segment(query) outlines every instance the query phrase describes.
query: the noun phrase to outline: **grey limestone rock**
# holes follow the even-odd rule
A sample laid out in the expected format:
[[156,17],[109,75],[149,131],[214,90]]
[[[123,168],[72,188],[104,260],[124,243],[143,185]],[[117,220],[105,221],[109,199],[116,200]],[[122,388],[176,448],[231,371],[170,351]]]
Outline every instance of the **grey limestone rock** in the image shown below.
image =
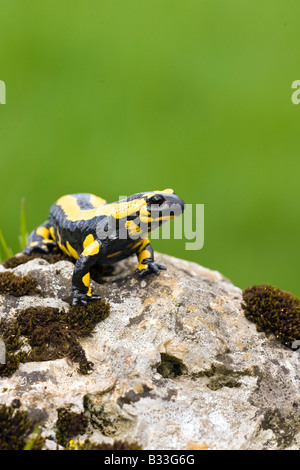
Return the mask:
[[[168,268],[158,276],[153,275],[141,279],[134,276],[136,260],[130,258],[118,264],[113,274],[106,277],[103,284],[92,283],[94,293],[98,293],[111,304],[111,314],[97,325],[93,334],[81,341],[87,357],[94,365],[90,375],[81,375],[76,365],[65,358],[49,361],[23,363],[11,377],[0,377],[0,404],[9,405],[15,399],[20,399],[21,407],[39,422],[42,436],[46,439],[45,448],[55,448],[57,411],[60,407],[87,415],[88,426],[84,435],[71,437],[76,440],[113,443],[115,439],[138,442],[143,449],[161,449],[298,449],[300,445],[300,391],[299,354],[283,346],[273,337],[267,337],[245,318],[241,305],[242,291],[219,273],[193,263],[158,253],[156,259]],[[22,297],[0,296],[0,313],[5,319],[30,306],[48,306],[68,310],[71,297],[71,283],[73,264],[67,260],[51,264],[43,259],[34,259],[11,270],[17,275],[28,275],[37,278],[40,294]]]

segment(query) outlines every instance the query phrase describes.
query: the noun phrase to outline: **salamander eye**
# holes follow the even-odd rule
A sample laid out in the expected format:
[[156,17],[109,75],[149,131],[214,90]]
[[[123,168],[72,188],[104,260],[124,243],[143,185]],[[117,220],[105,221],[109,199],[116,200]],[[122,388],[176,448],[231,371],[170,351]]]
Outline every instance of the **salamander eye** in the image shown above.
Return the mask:
[[161,205],[165,202],[165,198],[161,195],[159,194],[155,194],[148,200],[148,204],[151,205]]

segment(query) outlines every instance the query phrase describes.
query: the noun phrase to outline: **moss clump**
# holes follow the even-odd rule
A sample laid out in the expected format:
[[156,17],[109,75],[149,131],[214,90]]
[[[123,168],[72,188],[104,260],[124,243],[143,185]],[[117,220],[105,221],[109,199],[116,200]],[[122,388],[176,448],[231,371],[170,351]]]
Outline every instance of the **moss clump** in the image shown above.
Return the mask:
[[6,361],[5,364],[0,364],[0,377],[9,377],[18,369],[21,362],[26,362],[28,355],[25,351],[21,350],[23,343],[21,336],[20,326],[18,324],[15,320],[10,320],[2,319],[0,322],[0,336],[1,340],[5,342],[5,356]]
[[29,276],[17,276],[11,272],[0,273],[0,294],[7,295],[11,295],[17,297],[28,295],[33,295],[39,292],[37,288],[37,281]]
[[256,285],[243,290],[243,302],[242,307],[247,318],[251,321],[256,323],[258,331],[264,331],[267,335],[272,333],[285,345],[291,347],[293,342],[300,339],[300,301],[289,292],[283,291],[270,285]]
[[6,354],[6,363],[4,364],[0,364],[0,377],[9,377],[17,370],[18,370],[20,363],[24,363],[28,361],[28,356],[26,352],[22,351],[19,352]]
[[58,414],[58,418],[56,424],[57,432],[56,430],[56,435],[59,445],[66,446],[71,437],[75,437],[77,435],[83,434],[86,430],[88,424],[88,420],[84,413],[76,413],[68,410],[64,408],[60,408],[57,410]]
[[87,439],[83,442],[79,442],[72,440],[69,442],[68,447],[69,450],[144,450],[137,442],[131,442],[119,440],[114,440],[113,444],[105,443],[93,443]]
[[[29,438],[30,434],[33,430],[34,424],[28,416],[27,411],[23,411],[17,410],[10,406],[2,405],[0,408],[0,450],[22,450],[26,447],[26,442]],[[33,450],[40,450],[44,444],[44,439],[40,436],[36,436],[31,444],[30,449]]]
[[21,450],[24,448],[26,435],[28,435],[32,428],[32,424],[28,417],[27,412],[19,411],[5,405],[0,406],[0,450]]
[[[80,337],[84,337],[91,334],[97,323],[107,317],[110,312],[110,305],[104,301],[98,300],[90,303],[85,307],[79,305],[71,307],[67,313],[56,308],[46,307],[31,307],[20,312],[16,316],[13,320],[8,321],[4,319],[0,322],[0,334],[4,341],[6,348],[6,364],[0,365],[0,376],[8,376],[17,370],[20,362],[53,360],[65,357],[69,357],[74,362],[79,363],[79,367],[78,371],[83,374],[87,374],[91,369],[93,364],[88,360],[83,349],[80,344]],[[22,337],[27,338],[27,342],[31,346],[31,350],[26,353],[20,350],[23,344]]]
[[63,261],[63,260],[76,262],[74,260],[63,253],[58,247],[54,247],[50,254],[45,254],[40,252],[36,252],[29,255],[21,254],[12,257],[7,259],[3,262],[3,266],[7,269],[12,269],[22,264],[24,264],[31,260],[37,258],[45,259],[48,263],[53,264],[59,261]]
[[69,310],[65,315],[65,320],[70,326],[76,330],[79,336],[84,337],[90,335],[95,327],[97,323],[105,319],[110,313],[110,304],[102,300],[98,300],[89,302],[86,306],[81,305],[71,306]]
[[32,348],[29,354],[29,360],[38,361],[52,360],[64,357],[70,354],[73,347],[79,346],[76,332],[69,328],[69,326],[64,320],[64,313],[57,308],[45,307],[33,307],[22,311],[17,316],[16,321],[20,328],[20,332],[28,339],[29,344]]
[[2,263],[5,268],[8,269],[12,269],[33,259],[33,256],[29,255],[18,255],[20,256],[15,256],[7,259]]

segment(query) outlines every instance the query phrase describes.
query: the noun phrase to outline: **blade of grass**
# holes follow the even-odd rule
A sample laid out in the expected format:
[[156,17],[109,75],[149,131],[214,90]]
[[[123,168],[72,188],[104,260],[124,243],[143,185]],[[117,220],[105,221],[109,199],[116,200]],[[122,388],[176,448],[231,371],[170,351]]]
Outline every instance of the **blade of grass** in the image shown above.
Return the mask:
[[1,228],[0,230],[0,244],[2,248],[4,255],[7,258],[9,258],[13,256],[13,252],[10,247],[9,248],[2,233]]
[[[24,447],[23,450],[32,450],[37,441],[40,436],[41,431],[39,427],[40,426],[35,426]],[[41,445],[41,440],[40,443]]]
[[27,227],[26,206],[24,197],[21,200],[21,204],[20,223],[20,229],[19,242],[21,251],[23,251],[27,244],[28,237],[27,228]]

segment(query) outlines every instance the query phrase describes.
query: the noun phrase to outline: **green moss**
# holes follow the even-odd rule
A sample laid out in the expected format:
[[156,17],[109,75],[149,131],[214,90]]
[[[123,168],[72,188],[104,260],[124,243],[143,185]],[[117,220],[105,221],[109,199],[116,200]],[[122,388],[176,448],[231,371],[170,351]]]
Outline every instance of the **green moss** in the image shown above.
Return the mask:
[[17,316],[16,320],[20,328],[21,334],[27,337],[29,343],[32,349],[30,353],[30,360],[35,361],[41,361],[61,358],[67,355],[72,344],[74,343],[76,336],[73,331],[69,331],[68,326],[63,320],[63,312],[56,308],[46,307],[32,307],[20,312]]
[[0,377],[9,377],[18,369],[21,362],[26,362],[28,355],[27,353],[21,350],[23,343],[21,336],[21,332],[18,323],[14,320],[7,321],[9,320],[2,319],[0,322],[0,338],[4,341],[5,345],[6,353],[6,364],[0,364]]
[[[110,305],[104,301],[100,300],[91,302],[87,307],[78,305],[70,308],[67,313],[56,308],[46,307],[31,307],[18,313],[13,320],[8,321],[4,319],[0,321],[0,336],[2,337],[6,347],[6,364],[0,365],[0,376],[10,376],[18,367],[20,362],[35,361],[43,361],[69,357],[74,363],[79,363],[79,367],[78,371],[83,374],[87,374],[91,369],[93,365],[87,358],[84,350],[80,344],[80,337],[84,337],[91,334],[97,323],[107,317],[110,312]],[[21,350],[23,344],[22,337],[27,338],[27,342],[31,346],[31,350],[26,353]]]
[[15,410],[14,408],[4,405],[0,406],[0,450],[21,450],[25,447],[26,439],[30,433],[33,428],[32,421],[30,420],[26,411]]
[[47,261],[48,263],[53,264],[59,261],[71,261],[76,262],[74,260],[63,253],[62,251],[55,247],[50,254],[45,254],[36,252],[29,255],[21,254],[11,257],[7,259],[3,262],[3,266],[7,269],[12,269],[20,265],[37,258],[43,259]]
[[85,432],[88,424],[88,420],[84,413],[76,413],[68,410],[64,408],[60,408],[57,410],[58,414],[58,418],[56,424],[56,435],[58,443],[63,446],[66,446],[68,441],[72,438]]
[[243,302],[242,307],[247,318],[252,322],[256,323],[258,331],[264,331],[266,335],[272,333],[285,345],[291,347],[293,342],[300,339],[300,301],[289,292],[283,291],[270,285],[259,285],[247,288],[243,292]]
[[102,300],[89,302],[86,306],[81,305],[71,306],[69,310],[65,315],[65,319],[68,324],[74,328],[79,336],[84,337],[90,335],[95,327],[97,323],[105,319],[110,313],[110,304]]
[[12,269],[31,260],[35,258],[35,256],[31,255],[22,255],[24,254],[12,257],[11,257],[7,259],[2,263],[5,268],[8,269]]
[[31,434],[34,429],[34,422],[28,417],[28,412],[15,409],[16,408],[12,406],[0,405],[0,450],[41,450],[45,442],[44,438],[39,433],[38,428],[35,428],[35,432]]
[[1,336],[5,343],[6,347],[6,351],[15,351],[21,347],[22,343],[20,336],[21,335],[20,328],[17,322],[13,319],[8,320],[4,318],[0,320],[0,332]]
[[0,273],[0,294],[5,295],[11,295],[17,297],[28,295],[33,295],[39,292],[37,288],[37,281],[29,276],[17,276],[10,271],[8,272]]
[[32,259],[32,257],[28,255],[19,255],[21,256],[17,256],[11,257],[2,262],[3,266],[7,269],[12,269],[20,265],[25,263],[31,259]]
[[9,377],[17,370],[18,370],[20,363],[22,363],[27,362],[28,358],[28,354],[23,351],[19,351],[21,352],[6,354],[6,363],[4,364],[0,364],[0,377]]

